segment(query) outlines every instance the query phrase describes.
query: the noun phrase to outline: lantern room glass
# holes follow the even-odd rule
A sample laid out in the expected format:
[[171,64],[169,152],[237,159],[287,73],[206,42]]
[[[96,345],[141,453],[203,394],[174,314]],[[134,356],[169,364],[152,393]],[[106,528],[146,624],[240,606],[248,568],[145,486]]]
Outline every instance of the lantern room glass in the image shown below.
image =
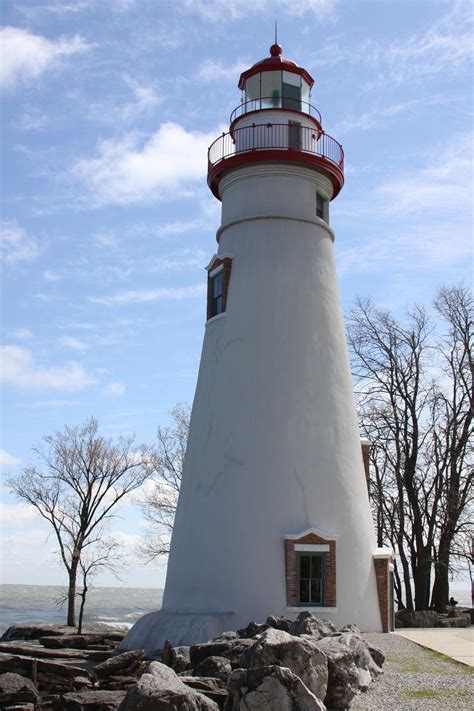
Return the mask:
[[310,86],[303,77],[296,73],[278,70],[261,72],[251,76],[246,80],[244,97],[245,103],[245,109],[243,113],[261,109],[286,108],[310,114]]

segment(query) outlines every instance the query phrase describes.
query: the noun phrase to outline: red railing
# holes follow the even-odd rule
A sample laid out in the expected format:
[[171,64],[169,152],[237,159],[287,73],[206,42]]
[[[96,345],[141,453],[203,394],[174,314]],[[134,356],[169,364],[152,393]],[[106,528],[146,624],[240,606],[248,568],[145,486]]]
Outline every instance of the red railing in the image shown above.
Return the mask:
[[280,150],[286,150],[299,151],[321,157],[336,165],[342,172],[344,165],[344,154],[342,146],[331,136],[308,127],[289,124],[270,124],[257,124],[236,129],[232,134],[228,133],[223,134],[211,144],[208,152],[209,170],[221,161],[234,156],[251,151]]
[[261,98],[249,100],[236,107],[231,114],[230,119],[230,123],[241,116],[254,111],[278,109],[276,110],[290,110],[304,113],[313,117],[321,125],[321,116],[319,111],[314,106],[307,102],[297,99],[293,99],[278,97],[261,97]]

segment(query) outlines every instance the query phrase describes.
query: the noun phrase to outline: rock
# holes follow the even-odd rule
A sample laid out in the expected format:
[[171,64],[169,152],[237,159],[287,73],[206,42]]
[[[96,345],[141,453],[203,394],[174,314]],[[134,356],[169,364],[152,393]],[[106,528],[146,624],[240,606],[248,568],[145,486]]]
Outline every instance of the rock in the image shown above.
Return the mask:
[[119,707],[120,711],[177,711],[216,711],[220,708],[216,703],[202,694],[185,685],[172,669],[158,662],[151,662],[148,672],[143,674],[136,685],[128,689],[125,698]]
[[248,623],[247,627],[242,629],[238,630],[238,636],[241,638],[252,638],[264,632],[268,628],[268,624],[259,624],[253,621]]
[[57,659],[64,659],[84,660],[89,658],[88,651],[66,649],[58,650],[46,649],[37,644],[6,642],[0,644],[0,652],[17,655],[27,656],[36,658]]
[[470,621],[470,617],[466,617],[462,616],[462,617],[449,618],[439,619],[438,626],[442,628],[464,628],[469,627],[471,623]]
[[98,646],[103,650],[105,646],[110,649],[116,648],[113,640],[109,639],[107,644],[105,644],[106,636],[99,634],[84,633],[80,635],[76,634],[72,634],[60,636],[43,636],[39,638],[40,643],[46,648],[55,649],[65,648],[76,649],[85,649],[90,646],[94,648]]
[[29,703],[33,704],[33,708],[39,701],[39,695],[35,684],[29,679],[15,673],[11,673],[7,672],[0,675],[0,707],[3,708],[14,704]]
[[251,639],[243,639],[238,638],[234,639],[225,639],[221,641],[218,640],[191,646],[190,651],[190,661],[193,668],[205,659],[211,656],[221,656],[227,658],[233,664],[238,664],[241,655],[247,647],[253,645],[255,640]]
[[65,635],[64,629],[45,626],[23,625],[15,625],[9,627],[0,640],[3,642],[13,640],[25,640],[38,639],[46,635],[53,636]]
[[277,617],[273,616],[268,616],[266,622],[267,626],[286,632],[290,632],[292,621],[284,616]]
[[340,632],[351,632],[357,636],[361,636],[361,632],[359,628],[356,624],[351,623],[345,625],[341,628]]
[[325,707],[321,700],[316,697],[290,669],[275,665],[248,669],[239,669],[233,672],[230,678],[228,687],[229,693],[224,707],[225,711],[324,711]]
[[185,672],[192,668],[190,661],[190,647],[183,646],[173,647],[167,639],[161,652],[156,658],[157,660],[173,669],[178,674],[182,672]]
[[15,655],[8,655],[0,652],[0,672],[12,672],[28,678],[32,680],[40,691],[50,691],[65,692],[77,690],[92,684],[86,670],[76,666]]
[[374,646],[367,642],[367,647],[368,651],[376,665],[381,669],[385,661],[385,656],[383,652],[379,648]]
[[192,675],[198,677],[211,677],[221,679],[226,682],[232,672],[231,664],[227,658],[218,656],[210,656],[205,659],[196,666],[192,672]]
[[331,621],[316,618],[310,611],[302,611],[298,616],[296,620],[291,624],[289,632],[291,635],[300,636],[305,636],[310,637],[316,640],[337,632],[337,629]]
[[136,684],[137,680],[137,676],[115,675],[99,681],[99,688],[107,690],[123,690],[132,685]]
[[61,698],[60,703],[60,707],[61,711],[116,711],[125,697],[126,691],[94,690],[84,692],[64,694]]
[[401,622],[405,628],[417,628],[436,627],[438,622],[438,616],[436,612],[427,610],[425,611],[417,611],[415,612],[404,609],[405,610],[400,610],[395,613],[395,620]]
[[218,678],[187,676],[180,675],[180,678],[186,685],[198,691],[217,703],[218,707],[222,709],[227,697],[227,683]]
[[293,636],[286,632],[270,628],[257,639],[252,646],[241,655],[241,665],[246,668],[266,667],[276,665],[288,668],[299,677],[308,689],[319,699],[324,700],[326,693],[328,681],[328,665],[325,654],[318,649],[313,642],[306,639]]
[[216,637],[211,640],[212,641],[234,640],[238,638],[238,634],[234,631],[227,631]]
[[140,663],[143,658],[144,654],[143,650],[134,650],[136,651],[125,652],[109,658],[109,659],[94,666],[93,671],[94,675],[99,679],[103,679],[117,674],[124,670],[125,670],[129,676],[134,674],[140,671],[141,667]]
[[326,695],[324,702],[328,708],[341,709],[348,708],[352,699],[359,691],[366,690],[374,677],[381,673],[381,669],[376,665],[370,654],[367,642],[349,632],[339,634],[323,638],[314,643],[327,657],[329,675]]

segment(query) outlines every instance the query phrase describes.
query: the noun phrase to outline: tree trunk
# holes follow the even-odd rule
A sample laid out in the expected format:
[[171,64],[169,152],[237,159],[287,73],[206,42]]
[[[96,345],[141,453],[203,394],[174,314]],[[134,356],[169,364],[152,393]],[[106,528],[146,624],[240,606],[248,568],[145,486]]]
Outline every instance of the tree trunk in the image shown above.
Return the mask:
[[78,623],[78,634],[82,634],[83,617],[84,613],[85,604],[86,600],[86,596],[88,588],[86,584],[84,583],[83,589],[80,595],[81,599],[81,603],[79,612]]
[[425,546],[418,552],[416,569],[414,573],[415,610],[427,610],[429,606],[430,598],[431,565],[432,565],[431,551],[429,546]]
[[76,582],[77,574],[78,560],[73,559],[69,572],[68,602],[67,621],[67,626],[75,627],[75,613],[76,591]]
[[442,540],[438,552],[438,559],[435,568],[435,577],[432,594],[432,604],[438,613],[445,613],[449,597],[449,558],[450,560],[449,546]]

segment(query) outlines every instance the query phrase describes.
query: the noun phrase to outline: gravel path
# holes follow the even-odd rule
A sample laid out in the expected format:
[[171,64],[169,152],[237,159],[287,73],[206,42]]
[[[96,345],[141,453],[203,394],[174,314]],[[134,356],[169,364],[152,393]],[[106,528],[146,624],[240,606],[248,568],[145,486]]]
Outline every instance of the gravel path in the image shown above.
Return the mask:
[[474,674],[473,669],[437,653],[422,647],[400,636],[380,633],[381,634],[364,634],[365,638],[383,651],[386,656],[383,675],[373,682],[367,692],[357,696],[351,705],[351,711],[398,711],[402,710],[439,711],[474,711]]

